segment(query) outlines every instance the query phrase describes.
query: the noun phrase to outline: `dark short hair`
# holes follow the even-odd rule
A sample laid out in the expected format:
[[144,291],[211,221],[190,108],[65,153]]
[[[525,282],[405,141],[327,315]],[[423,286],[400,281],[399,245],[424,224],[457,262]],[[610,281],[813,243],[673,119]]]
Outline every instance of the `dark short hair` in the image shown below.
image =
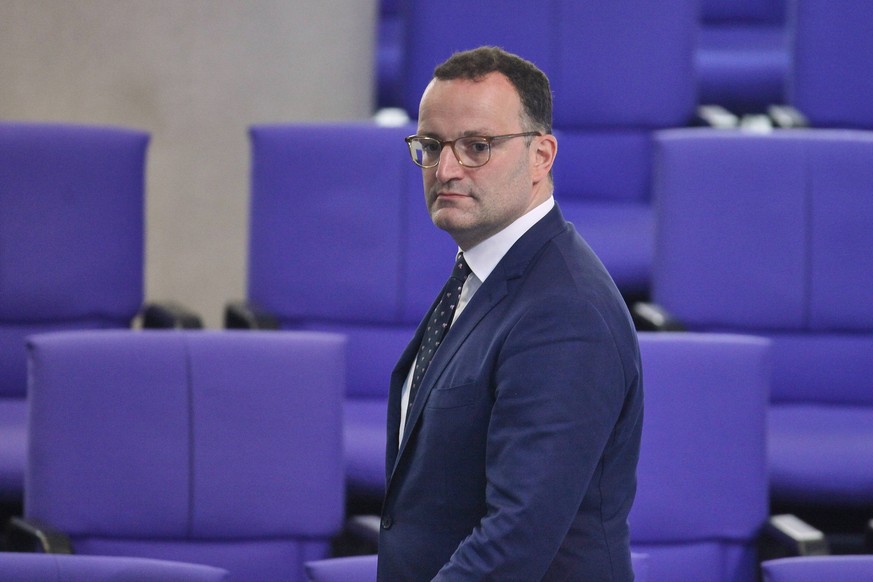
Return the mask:
[[502,73],[515,88],[520,98],[528,122],[533,126],[528,129],[540,131],[549,135],[552,131],[552,95],[548,78],[538,67],[531,62],[498,47],[485,46],[474,49],[455,53],[447,60],[435,68],[433,77],[440,80],[450,80],[461,79],[478,80],[493,72]]

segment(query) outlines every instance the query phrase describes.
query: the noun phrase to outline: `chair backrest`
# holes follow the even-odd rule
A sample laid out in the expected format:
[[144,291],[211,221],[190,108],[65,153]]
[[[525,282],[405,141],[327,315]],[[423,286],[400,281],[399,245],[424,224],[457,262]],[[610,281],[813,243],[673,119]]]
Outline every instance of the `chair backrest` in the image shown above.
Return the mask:
[[478,1],[448,0],[444,2],[416,4],[408,16],[403,106],[412,118],[418,117],[419,99],[436,66],[456,51],[496,44],[533,62],[549,76],[554,99],[554,127],[560,141],[558,158],[554,170],[556,197],[567,219],[575,223],[625,293],[645,293],[648,286],[652,247],[650,200],[651,130],[688,125],[694,114],[696,95],[693,58],[697,23],[696,0],[584,2],[573,0],[526,0],[513,3],[511,11],[499,0]]
[[554,126],[561,134],[561,159],[554,172],[561,197],[624,202],[649,199],[648,179],[649,130],[686,125],[694,114],[695,94],[693,68],[696,2],[676,0],[654,4],[643,0],[622,0],[606,3],[582,3],[571,0],[528,1],[515,3],[510,11],[498,0],[488,0],[471,5],[460,0],[449,0],[443,3],[417,5],[409,16],[404,104],[410,116],[417,119],[420,96],[431,78],[434,67],[455,52],[488,44],[500,46],[535,63],[549,76],[554,98]]
[[700,8],[700,26],[696,58],[697,77],[700,103],[722,105],[737,114],[764,113],[768,106],[785,103],[785,84],[790,70],[791,56],[789,36],[790,27],[787,21],[786,0],[702,0]]
[[688,328],[698,330],[730,330],[764,334],[774,339],[774,401],[813,401],[870,406],[873,402],[870,380],[873,375],[873,359],[867,356],[873,346],[873,302],[869,302],[869,289],[873,288],[873,265],[867,256],[873,237],[873,132],[809,130],[780,131],[765,135],[704,130],[665,131],[658,137],[657,229],[653,300],[677,316]]
[[376,85],[376,103],[378,108],[400,107],[401,78],[402,64],[405,57],[404,44],[406,11],[408,7],[405,0],[377,0],[378,8],[376,15],[375,79]]
[[414,132],[414,127],[379,127],[371,124],[285,125],[252,127],[252,188],[248,283],[248,299],[277,316],[283,328],[328,330],[348,334],[349,397],[385,399],[391,369],[450,272],[457,248],[449,236],[432,226],[423,199],[420,171],[411,161],[403,138]]
[[761,564],[764,582],[856,582],[873,579],[873,556],[867,555],[833,555],[825,556],[796,557],[765,561]]
[[128,327],[143,302],[144,174],[148,134],[126,129],[68,125],[0,122],[0,397],[23,398],[26,391],[26,360],[23,337],[31,333],[56,329]]
[[25,516],[69,534],[75,553],[95,555],[125,555],[203,563],[227,569],[235,580],[303,580],[303,562],[326,557],[330,538],[337,533],[343,518],[343,489],[341,396],[344,385],[344,338],[332,334],[275,332],[87,331],[36,335],[29,339],[30,448],[25,491]]
[[226,582],[230,577],[226,570],[208,566],[144,558],[50,554],[2,552],[0,556],[0,579],[18,582],[168,582]]
[[510,11],[498,0],[485,0],[471,5],[460,0],[448,0],[440,4],[416,5],[409,15],[405,82],[404,107],[412,118],[417,118],[420,96],[431,78],[435,66],[457,51],[488,45],[500,46],[533,62],[549,76],[555,96],[554,114],[556,127],[617,128],[638,127],[666,127],[685,124],[694,112],[693,64],[696,1],[672,0],[655,4],[641,0],[622,0],[606,3],[582,3],[572,0],[524,1],[515,3]]
[[790,9],[793,31],[792,49],[794,56],[793,68],[788,83],[788,101],[805,115],[813,126],[873,129],[873,101],[869,97],[873,92],[873,77],[870,73],[870,64],[873,60],[873,39],[870,34],[870,25],[873,20],[873,4],[865,0],[843,0],[836,2],[825,0],[791,0]]
[[679,333],[640,333],[646,408],[639,465],[637,496],[629,517],[632,549],[647,554],[649,580],[712,581],[754,580],[756,536],[767,517],[766,408],[770,377],[769,341],[760,338],[736,335]]

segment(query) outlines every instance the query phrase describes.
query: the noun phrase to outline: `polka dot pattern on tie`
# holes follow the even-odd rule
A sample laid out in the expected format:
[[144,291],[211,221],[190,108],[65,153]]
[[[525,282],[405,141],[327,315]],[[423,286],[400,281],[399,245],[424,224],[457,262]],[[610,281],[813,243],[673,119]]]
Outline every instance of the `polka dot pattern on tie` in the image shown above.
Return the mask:
[[462,253],[459,253],[452,273],[442,291],[440,302],[434,310],[426,328],[417,356],[409,394],[409,409],[412,406],[415,396],[427,369],[450,325],[460,297],[461,290],[470,271]]

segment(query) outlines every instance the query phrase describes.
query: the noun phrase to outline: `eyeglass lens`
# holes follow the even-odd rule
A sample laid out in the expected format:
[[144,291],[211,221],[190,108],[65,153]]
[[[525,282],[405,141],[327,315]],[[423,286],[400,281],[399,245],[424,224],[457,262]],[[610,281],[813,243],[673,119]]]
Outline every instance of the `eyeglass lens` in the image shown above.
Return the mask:
[[444,143],[450,146],[461,164],[468,167],[478,167],[488,162],[490,158],[490,143],[481,137],[472,136],[458,139],[453,142],[441,142],[437,139],[424,137],[416,138],[409,141],[409,146],[414,161],[419,165],[425,167],[431,167],[438,164]]

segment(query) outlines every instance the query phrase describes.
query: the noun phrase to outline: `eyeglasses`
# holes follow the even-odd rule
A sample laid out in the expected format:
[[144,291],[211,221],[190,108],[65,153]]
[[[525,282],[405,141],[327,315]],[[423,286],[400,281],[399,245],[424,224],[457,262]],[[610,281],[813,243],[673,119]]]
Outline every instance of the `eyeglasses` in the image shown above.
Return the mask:
[[405,138],[413,161],[417,165],[426,169],[435,167],[439,164],[442,150],[446,146],[450,146],[459,164],[468,168],[482,167],[491,159],[491,145],[494,140],[522,137],[538,136],[543,135],[539,132],[524,132],[519,133],[491,136],[467,136],[453,140],[444,141],[429,137],[414,135]]

